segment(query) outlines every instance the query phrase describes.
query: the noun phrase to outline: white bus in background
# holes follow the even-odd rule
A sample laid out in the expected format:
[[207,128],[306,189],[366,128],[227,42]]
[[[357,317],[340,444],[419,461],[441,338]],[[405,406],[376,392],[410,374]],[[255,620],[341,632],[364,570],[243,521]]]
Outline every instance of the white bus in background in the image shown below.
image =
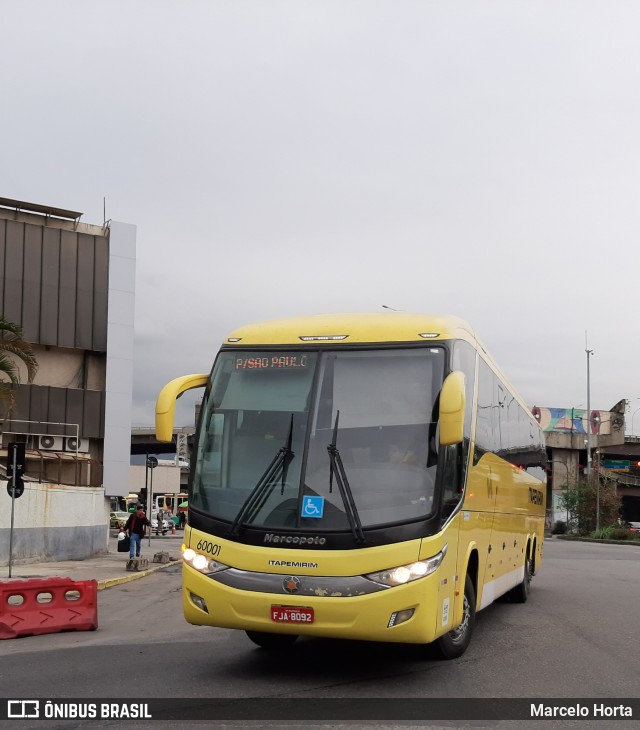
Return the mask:
[[156,511],[159,509],[168,510],[174,515],[178,514],[178,509],[179,505],[187,500],[188,496],[186,492],[182,492],[178,494],[168,493],[164,494],[154,495],[153,500],[153,510]]

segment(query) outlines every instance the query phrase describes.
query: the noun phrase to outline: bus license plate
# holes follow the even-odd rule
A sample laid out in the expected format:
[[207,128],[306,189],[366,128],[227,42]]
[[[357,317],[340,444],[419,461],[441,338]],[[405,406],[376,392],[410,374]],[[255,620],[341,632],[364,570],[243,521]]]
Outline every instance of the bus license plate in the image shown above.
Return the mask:
[[313,608],[307,607],[302,607],[282,606],[272,605],[271,610],[271,617],[274,622],[285,623],[302,623],[306,624],[313,623],[314,619],[314,612]]

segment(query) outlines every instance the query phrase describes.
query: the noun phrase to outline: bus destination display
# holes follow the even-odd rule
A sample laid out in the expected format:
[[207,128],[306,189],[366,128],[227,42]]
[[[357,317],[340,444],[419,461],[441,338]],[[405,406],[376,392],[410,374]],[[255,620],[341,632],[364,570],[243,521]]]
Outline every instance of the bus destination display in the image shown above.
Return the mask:
[[299,353],[292,353],[288,354],[277,354],[257,356],[255,355],[243,355],[235,357],[234,366],[234,370],[272,370],[295,369],[304,369],[308,367],[309,363],[309,359],[308,355]]

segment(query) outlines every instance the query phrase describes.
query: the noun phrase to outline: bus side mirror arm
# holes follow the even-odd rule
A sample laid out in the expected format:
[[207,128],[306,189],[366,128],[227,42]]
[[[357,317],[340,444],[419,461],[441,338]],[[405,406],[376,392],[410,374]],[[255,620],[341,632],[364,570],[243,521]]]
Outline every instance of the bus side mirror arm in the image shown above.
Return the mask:
[[460,371],[454,371],[448,375],[443,384],[440,395],[439,422],[440,444],[444,446],[457,444],[463,442],[466,398],[465,393],[465,374]]
[[206,374],[193,374],[177,378],[169,382],[161,391],[157,399],[156,406],[156,437],[159,441],[166,442],[171,442],[173,434],[176,401],[185,391],[207,385],[209,376]]

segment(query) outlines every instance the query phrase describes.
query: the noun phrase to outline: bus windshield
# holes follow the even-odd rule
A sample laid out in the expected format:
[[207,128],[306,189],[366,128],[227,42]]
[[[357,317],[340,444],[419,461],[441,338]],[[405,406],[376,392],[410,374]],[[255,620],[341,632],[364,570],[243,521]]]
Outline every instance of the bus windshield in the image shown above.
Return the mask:
[[[396,348],[337,351],[259,351],[222,350],[214,364],[211,389],[203,408],[197,440],[197,458],[189,507],[230,522],[235,530],[247,526],[268,528],[300,528],[306,531],[351,530],[355,521],[364,528],[424,519],[433,512],[436,462],[436,404],[445,373],[445,349],[439,345],[417,348]],[[347,484],[347,499],[336,474],[336,455]]]

